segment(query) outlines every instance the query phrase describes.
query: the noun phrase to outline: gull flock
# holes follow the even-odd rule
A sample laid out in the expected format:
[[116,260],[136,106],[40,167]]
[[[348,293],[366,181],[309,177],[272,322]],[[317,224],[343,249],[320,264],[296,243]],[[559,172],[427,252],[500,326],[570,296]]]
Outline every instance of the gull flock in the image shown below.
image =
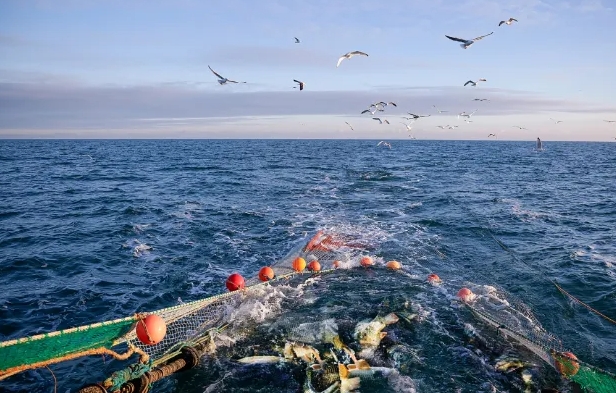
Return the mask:
[[[380,101],[369,104],[368,108],[360,112],[360,114],[369,114],[373,116],[378,112],[385,112],[386,107],[397,107],[397,103],[391,102]],[[495,33],[493,32],[471,39],[467,39],[446,35],[445,37],[453,41],[462,43],[459,46],[464,49],[471,47],[475,43]],[[401,122],[409,133],[410,139],[417,139],[410,133],[412,129],[412,124],[420,118],[429,117],[430,115],[420,115],[408,112],[409,117],[403,115],[402,118],[410,122],[409,124]],[[336,64],[336,68],[340,67],[342,62],[357,56],[369,57],[369,54],[358,50],[345,53],[339,57]],[[224,77],[215,71],[208,65],[209,70],[218,78],[219,85],[245,83],[229,79]],[[470,113],[462,112],[457,115],[457,119],[462,119],[469,124],[472,122],[471,117],[479,110],[477,109]],[[479,78],[476,80],[469,80],[462,85],[464,86],[477,87],[480,82],[487,82],[487,78]],[[502,20],[498,25],[499,27],[503,25],[510,26],[514,22],[519,22],[516,18],[511,17],[506,20]],[[304,90],[306,83],[295,78],[294,81],[298,86],[292,86],[300,91]],[[381,124],[391,125],[391,122],[381,116],[371,118]],[[452,130],[459,127],[456,125],[439,125],[438,128]],[[391,149],[391,143],[382,140],[377,146],[383,146]],[[439,109],[436,105],[432,105],[438,114],[448,113],[448,111]],[[488,98],[474,98],[473,101],[481,102],[490,101]],[[551,118],[549,119],[556,124],[562,123],[564,121]],[[517,125],[511,126],[520,130],[528,130],[527,128]],[[301,43],[299,38],[293,36],[295,45]],[[493,137],[499,139],[496,133],[489,133],[488,138]],[[616,120],[603,120],[607,123],[616,124]],[[355,130],[350,123],[345,121],[346,125],[353,131]]]

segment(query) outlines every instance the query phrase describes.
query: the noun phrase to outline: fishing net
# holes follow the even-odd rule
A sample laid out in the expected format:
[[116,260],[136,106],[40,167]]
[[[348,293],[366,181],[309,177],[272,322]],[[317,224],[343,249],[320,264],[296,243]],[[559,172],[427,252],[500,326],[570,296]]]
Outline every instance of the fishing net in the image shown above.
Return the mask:
[[553,367],[564,377],[575,382],[586,392],[599,393],[616,393],[616,375],[581,361],[570,352],[566,352],[560,340],[542,328],[529,309],[521,303],[511,303],[498,294],[494,287],[489,287],[487,294],[472,302],[465,302],[465,306],[469,308],[475,316],[492,327],[496,328],[498,333],[513,339],[538,356]]
[[[230,325],[237,330],[242,328],[241,324],[250,321],[233,321],[232,316],[235,309],[261,287],[285,284],[295,280],[301,281],[316,273],[300,269],[294,269],[293,264],[296,258],[301,257],[308,263],[316,259],[323,268],[319,273],[326,273],[334,268],[334,264],[347,264],[356,259],[365,251],[365,246],[349,235],[318,232],[308,243],[298,245],[284,258],[271,266],[277,277],[265,283],[256,278],[246,280],[244,290],[229,292],[204,299],[151,312],[138,314],[128,317],[0,343],[0,380],[22,371],[45,366],[87,355],[109,355],[119,360],[126,360],[134,354],[139,354],[141,363],[148,366],[140,368],[138,373],[129,373],[128,377],[135,377],[156,365],[161,364],[179,354],[183,347],[206,343],[214,344],[212,338]],[[137,322],[151,313],[162,317],[166,325],[166,333],[163,340],[154,345],[145,345],[138,339],[135,328]],[[119,381],[107,381],[107,387],[117,387]]]

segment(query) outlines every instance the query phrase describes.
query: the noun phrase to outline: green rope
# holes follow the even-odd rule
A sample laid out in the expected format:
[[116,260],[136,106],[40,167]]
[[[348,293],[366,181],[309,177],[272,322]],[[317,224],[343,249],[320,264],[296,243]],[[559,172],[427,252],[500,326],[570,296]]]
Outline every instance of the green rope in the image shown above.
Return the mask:
[[108,391],[113,392],[120,389],[123,384],[131,380],[139,378],[147,372],[151,370],[152,364],[151,359],[147,364],[137,363],[133,364],[122,370],[117,371],[112,374],[104,383],[104,384]]

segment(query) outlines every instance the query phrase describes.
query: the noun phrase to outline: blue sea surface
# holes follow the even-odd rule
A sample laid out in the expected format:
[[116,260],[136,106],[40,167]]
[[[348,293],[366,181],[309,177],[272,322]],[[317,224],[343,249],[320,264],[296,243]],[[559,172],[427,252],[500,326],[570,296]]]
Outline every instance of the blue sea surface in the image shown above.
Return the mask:
[[[362,271],[353,272],[354,283],[329,288],[327,302],[342,302],[358,293],[373,293],[356,303],[371,319],[386,296],[409,297],[431,315],[412,332],[392,331],[391,338],[417,355],[401,373],[413,381],[401,390],[424,392],[468,392],[515,391],[519,378],[499,375],[483,364],[495,360],[473,346],[460,328],[465,322],[480,330],[483,325],[471,313],[453,305],[459,287],[493,287],[529,309],[537,321],[583,361],[616,374],[616,326],[562,294],[552,282],[606,316],[616,319],[616,143],[544,142],[545,151],[534,151],[535,142],[475,141],[391,141],[391,149],[369,140],[2,140],[0,144],[0,342],[151,311],[225,292],[224,280],[233,271],[252,278],[261,266],[272,264],[319,229],[342,230],[375,240],[374,257],[399,260],[416,281],[393,281],[381,293],[366,283],[375,278]],[[297,391],[296,382],[281,383],[285,369],[249,371],[234,377],[232,366],[209,365],[154,384],[152,392]],[[0,382],[0,391],[53,392],[56,376],[58,392],[76,391],[84,384],[105,380],[109,361],[95,356],[22,373]],[[541,383],[569,392],[570,386],[544,363]],[[444,282],[439,292],[425,285],[425,276],[434,271]],[[320,318],[315,305],[304,312],[314,320]],[[376,385],[366,385],[361,391],[389,391]],[[531,353],[518,353],[538,365],[542,362]]]

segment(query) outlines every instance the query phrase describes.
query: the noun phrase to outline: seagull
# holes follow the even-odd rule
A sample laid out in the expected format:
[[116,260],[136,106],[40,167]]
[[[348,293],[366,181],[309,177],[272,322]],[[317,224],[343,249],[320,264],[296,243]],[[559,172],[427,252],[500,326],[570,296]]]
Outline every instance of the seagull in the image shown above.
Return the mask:
[[439,126],[435,126],[441,129],[449,128],[449,125],[444,126],[440,125]]
[[555,122],[555,124],[557,124],[562,122],[564,121],[558,120],[556,120],[552,118],[550,118],[551,120]]
[[[304,82],[302,82],[298,80],[292,80],[295,82],[299,84],[299,89],[300,91],[303,90],[304,86]],[[296,88],[295,86],[294,88]]]
[[351,129],[351,130],[355,131],[354,130],[350,123],[346,122],[345,122]]
[[611,123],[616,123],[616,120],[604,120],[604,122]]
[[378,120],[381,125],[384,121],[386,124],[390,124],[388,120],[386,120],[386,119],[382,121],[380,118],[376,117],[374,117],[373,120]]
[[456,125],[452,125],[447,127],[450,129],[454,129],[459,127]]
[[458,116],[458,118],[462,117],[466,117],[470,119],[470,118],[473,114],[477,112],[477,110],[473,111],[472,113],[468,114],[465,112],[460,113]]
[[439,110],[435,105],[432,106],[435,108],[438,113],[440,113],[449,112],[444,110]]
[[349,52],[343,55],[338,59],[337,66],[338,67],[344,59],[349,59],[354,56],[359,55],[367,56],[369,55],[365,53],[360,51],[351,51],[353,52]]
[[407,113],[413,117],[413,119],[417,119],[421,117],[430,117],[430,115],[417,115],[409,112]]
[[488,136],[488,138],[492,136],[495,136],[493,137],[497,138],[497,135],[493,133],[490,133]]
[[[208,67],[219,79],[218,78],[218,83],[221,85],[228,83],[241,83],[236,81],[230,80],[221,76],[221,75],[217,73],[208,65]],[[240,82],[243,83],[247,83],[245,82]]]
[[528,130],[526,128],[519,126],[512,126],[521,130]]
[[393,102],[388,102],[387,105],[394,105],[392,106],[397,107],[397,104]]
[[385,146],[389,147],[391,150],[391,144],[389,142],[383,141],[381,141],[376,145],[379,146],[382,144]]
[[412,126],[410,124],[402,123],[401,124],[405,125],[405,126],[407,130],[407,131],[411,131],[412,130]]
[[511,25],[513,21],[518,22],[517,19],[513,18],[509,18],[507,21],[500,21],[499,25],[497,26],[501,26],[502,24]]
[[296,37],[294,37],[295,41],[295,43],[300,43],[300,40]]
[[463,85],[466,86],[469,84],[471,84],[471,86],[476,86],[477,84],[478,83],[484,81],[488,81],[485,79],[481,78],[480,80],[479,78],[477,82],[475,82],[471,80],[468,81]]
[[446,35],[445,36],[449,39],[455,41],[461,42],[463,43],[459,45],[464,49],[466,49],[469,47],[476,41],[478,41],[494,33],[492,31],[491,33],[481,36],[475,38],[471,40],[469,40],[453,37]]
[[369,114],[374,115],[376,113],[376,109],[373,111],[372,111],[368,109],[365,110],[360,113],[362,114],[367,113],[371,113]]
[[474,101],[489,101],[489,99],[481,98],[475,98]]

